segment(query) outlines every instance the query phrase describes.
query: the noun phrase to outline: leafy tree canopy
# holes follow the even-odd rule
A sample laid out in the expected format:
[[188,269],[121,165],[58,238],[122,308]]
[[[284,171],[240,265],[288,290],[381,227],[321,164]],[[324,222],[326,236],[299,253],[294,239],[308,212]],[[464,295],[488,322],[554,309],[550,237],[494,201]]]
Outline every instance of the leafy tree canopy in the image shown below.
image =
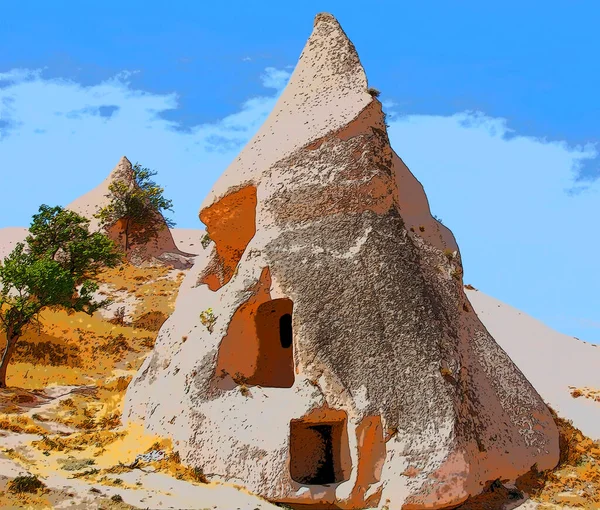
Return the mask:
[[29,325],[36,321],[43,308],[61,308],[71,312],[80,311],[90,314],[108,304],[109,300],[95,301],[94,294],[98,288],[94,278],[102,267],[114,267],[122,261],[122,254],[118,252],[113,242],[102,234],[88,232],[89,220],[62,208],[42,205],[34,216],[25,243],[18,243],[11,253],[0,264],[0,330],[6,334],[6,344],[0,364],[0,387],[5,386],[7,365],[19,339]]

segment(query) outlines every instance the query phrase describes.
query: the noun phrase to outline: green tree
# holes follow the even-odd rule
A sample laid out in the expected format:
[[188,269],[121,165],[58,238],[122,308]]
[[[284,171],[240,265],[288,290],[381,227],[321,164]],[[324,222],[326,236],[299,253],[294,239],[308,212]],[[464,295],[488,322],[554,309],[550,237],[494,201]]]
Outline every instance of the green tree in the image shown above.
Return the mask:
[[157,237],[160,230],[167,227],[172,227],[176,224],[171,220],[163,216],[163,212],[168,210],[172,212],[172,201],[163,197],[164,189],[156,184],[151,178],[158,173],[136,163],[132,168],[132,175],[123,175],[109,184],[109,203],[95,214],[103,228],[110,229],[119,222],[123,222],[122,229],[125,240],[125,251],[128,252],[133,244],[144,244],[153,238]]
[[6,371],[19,340],[27,328],[39,322],[39,313],[45,308],[66,310],[70,313],[81,311],[91,315],[98,309],[107,305],[110,300],[94,301],[94,294],[99,287],[94,279],[103,267],[114,267],[122,261],[122,254],[118,252],[114,243],[102,233],[89,233],[89,220],[63,208],[42,205],[34,216],[25,243],[18,243],[14,249],[0,264],[0,330],[6,334],[6,344],[0,362],[0,387],[6,387]]

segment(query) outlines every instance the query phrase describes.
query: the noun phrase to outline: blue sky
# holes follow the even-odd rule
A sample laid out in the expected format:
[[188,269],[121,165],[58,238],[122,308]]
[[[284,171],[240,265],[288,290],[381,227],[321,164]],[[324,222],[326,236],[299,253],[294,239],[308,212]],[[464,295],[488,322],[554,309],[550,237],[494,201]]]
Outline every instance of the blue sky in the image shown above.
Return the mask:
[[198,227],[197,208],[215,180],[265,118],[295,64],[319,11],[333,12],[355,44],[372,85],[380,89],[389,118],[392,145],[424,185],[433,211],[457,236],[465,266],[465,281],[569,334],[600,344],[600,273],[598,269],[600,200],[600,109],[596,35],[600,6],[596,1],[560,2],[393,2],[373,0],[361,6],[352,2],[227,2],[94,2],[22,2],[3,0],[0,25],[0,226],[27,225],[40,203],[66,204],[98,184],[123,155],[159,171],[157,178],[175,204],[174,218],[180,227]]

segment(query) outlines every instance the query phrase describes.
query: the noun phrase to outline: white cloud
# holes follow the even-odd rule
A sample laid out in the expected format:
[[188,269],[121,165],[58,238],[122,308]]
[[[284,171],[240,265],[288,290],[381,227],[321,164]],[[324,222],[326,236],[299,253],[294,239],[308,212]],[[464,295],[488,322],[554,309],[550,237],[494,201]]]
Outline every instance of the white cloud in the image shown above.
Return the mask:
[[269,88],[275,89],[279,91],[283,89],[287,83],[291,75],[291,73],[287,71],[278,69],[271,67],[267,67],[264,74],[261,77],[263,86]]

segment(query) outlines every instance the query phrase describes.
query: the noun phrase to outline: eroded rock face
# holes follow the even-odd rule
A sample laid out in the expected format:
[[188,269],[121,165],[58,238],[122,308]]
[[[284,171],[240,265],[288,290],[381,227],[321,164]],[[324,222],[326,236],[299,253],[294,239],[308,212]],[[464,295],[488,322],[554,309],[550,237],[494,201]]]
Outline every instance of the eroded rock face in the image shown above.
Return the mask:
[[[170,231],[161,214],[157,212],[157,221],[164,226],[159,230],[157,235],[144,244],[134,244],[128,252],[128,258],[136,262],[159,261],[167,265],[182,269],[190,267],[193,254],[185,253],[178,249]],[[122,157],[118,164],[101,184],[89,192],[80,197],[67,206],[67,208],[89,219],[90,223],[90,231],[100,230],[99,220],[93,216],[101,209],[108,204],[110,199],[108,197],[110,184],[116,180],[127,182],[133,186],[134,179],[132,165],[126,157]],[[105,233],[120,246],[125,248],[124,229],[126,220],[122,219]]]
[[356,508],[387,505],[389,509],[441,508],[455,505],[480,492],[488,480],[517,478],[536,464],[539,470],[554,467],[558,460],[558,432],[543,401],[478,320],[463,292],[460,254],[450,231],[432,218],[422,187],[390,147],[380,102],[367,92],[367,80],[353,45],[332,15],[320,14],[291,80],[265,124],[218,181],[199,213],[213,242],[188,273],[178,296],[175,311],[160,331],[156,347],[128,387],[124,420],[144,422],[147,431],[172,437],[185,463],[202,467],[205,473],[240,484],[253,492],[274,501]]

